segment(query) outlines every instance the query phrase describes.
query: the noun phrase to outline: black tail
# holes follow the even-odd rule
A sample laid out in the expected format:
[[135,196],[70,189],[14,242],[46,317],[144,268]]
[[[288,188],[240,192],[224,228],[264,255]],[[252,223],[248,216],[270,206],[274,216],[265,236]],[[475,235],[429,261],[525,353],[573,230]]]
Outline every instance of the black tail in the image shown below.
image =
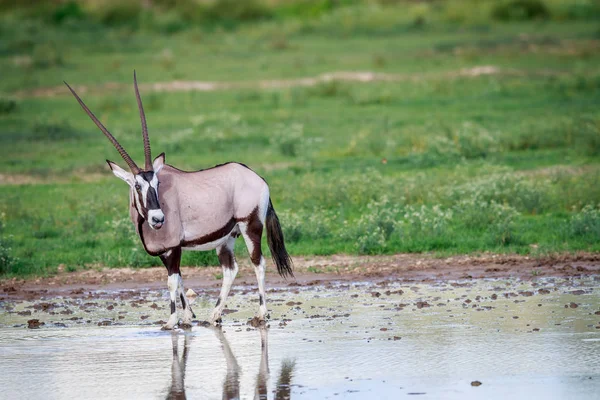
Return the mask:
[[270,199],[266,217],[266,228],[268,245],[277,268],[278,273],[285,278],[288,276],[293,277],[292,266],[292,261],[285,247],[284,238],[278,218]]

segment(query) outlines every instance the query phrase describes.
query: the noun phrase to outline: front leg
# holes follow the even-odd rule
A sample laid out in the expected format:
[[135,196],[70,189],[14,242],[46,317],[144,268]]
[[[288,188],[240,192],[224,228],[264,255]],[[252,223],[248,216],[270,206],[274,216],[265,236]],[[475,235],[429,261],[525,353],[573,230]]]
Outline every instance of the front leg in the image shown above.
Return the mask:
[[168,280],[167,284],[170,298],[170,308],[171,314],[166,324],[161,328],[164,330],[171,330],[177,325],[178,319],[176,309],[176,305],[178,289],[182,285],[180,271],[181,249],[180,247],[176,247],[162,254],[160,257],[168,272]]
[[168,277],[168,286],[170,298],[170,309],[171,313],[169,318],[166,324],[161,328],[164,330],[171,330],[177,325],[178,321],[177,313],[176,308],[176,299],[179,283],[181,279],[180,275],[178,274],[173,274]]
[[182,325],[184,327],[192,327],[192,318],[197,318],[193,311],[191,307],[190,303],[185,295],[182,277],[179,281],[178,292],[184,312],[183,316]]

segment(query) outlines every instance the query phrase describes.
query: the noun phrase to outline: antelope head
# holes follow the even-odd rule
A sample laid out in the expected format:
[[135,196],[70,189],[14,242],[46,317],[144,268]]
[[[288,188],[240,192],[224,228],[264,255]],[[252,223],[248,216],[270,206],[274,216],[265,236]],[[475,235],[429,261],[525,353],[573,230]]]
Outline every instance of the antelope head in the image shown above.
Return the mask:
[[137,84],[136,74],[134,70],[134,85],[141,121],[145,155],[145,169],[140,169],[115,138],[94,115],[70,86],[64,82],[86,113],[115,147],[129,167],[130,172],[120,167],[114,162],[106,160],[114,175],[127,183],[130,187],[130,196],[131,206],[135,207],[141,217],[145,219],[152,229],[160,229],[166,220],[160,206],[159,195],[159,184],[158,175],[164,164],[165,157],[163,152],[152,163],[150,146],[145,115]]

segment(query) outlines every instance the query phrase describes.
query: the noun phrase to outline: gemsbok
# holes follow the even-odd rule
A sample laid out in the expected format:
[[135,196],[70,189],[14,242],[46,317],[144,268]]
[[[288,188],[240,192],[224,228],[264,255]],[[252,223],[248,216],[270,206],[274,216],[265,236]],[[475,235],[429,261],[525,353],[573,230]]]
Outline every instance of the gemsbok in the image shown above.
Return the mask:
[[145,156],[145,169],[140,169],[119,143],[89,109],[71,87],[65,83],[86,113],[115,147],[129,167],[130,173],[111,161],[106,160],[114,175],[129,184],[130,217],[147,254],[160,257],[168,272],[168,288],[170,295],[170,317],[162,329],[173,329],[179,322],[177,315],[177,296],[181,301],[183,310],[182,327],[191,326],[191,321],[195,316],[185,295],[180,269],[182,250],[216,250],[223,271],[222,286],[216,305],[210,317],[211,322],[216,325],[221,324],[221,315],[232,284],[238,272],[238,267],[234,254],[234,244],[237,237],[241,235],[245,242],[258,279],[259,302],[258,319],[264,321],[267,316],[265,289],[265,261],[261,249],[262,232],[265,226],[268,245],[278,272],[282,277],[293,276],[291,259],[285,248],[284,238],[278,218],[270,198],[269,188],[265,180],[243,164],[230,162],[207,169],[191,172],[185,172],[165,163],[164,152],[152,160],[145,115],[134,70],[134,87],[140,115]]

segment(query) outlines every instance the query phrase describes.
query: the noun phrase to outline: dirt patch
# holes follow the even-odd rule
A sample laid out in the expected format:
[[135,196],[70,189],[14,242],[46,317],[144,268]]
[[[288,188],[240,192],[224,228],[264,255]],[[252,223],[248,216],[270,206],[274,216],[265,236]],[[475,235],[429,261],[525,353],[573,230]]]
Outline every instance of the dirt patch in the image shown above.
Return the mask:
[[53,175],[51,174],[43,176],[19,173],[9,174],[0,174],[0,185],[24,185],[47,184],[85,183],[96,182],[102,179],[105,179],[110,176],[109,172],[104,173],[93,172],[95,173],[76,171],[65,175]]
[[33,184],[46,183],[44,178],[31,175],[23,174],[0,174],[0,185],[20,185]]
[[600,172],[598,166],[592,165],[581,166],[561,165],[553,165],[553,166],[534,169],[533,170],[519,171],[515,173],[515,176],[522,177],[537,177],[544,178],[562,176],[580,176],[586,174],[596,173]]
[[[547,256],[537,258],[515,255],[498,255],[458,256],[438,258],[431,255],[403,254],[384,256],[362,256],[346,255],[294,257],[295,278],[285,280],[277,275],[273,266],[267,266],[267,287],[307,286],[336,281],[373,281],[388,280],[406,282],[427,282],[465,280],[485,278],[518,278],[524,280],[534,280],[540,277],[572,277],[600,275],[600,254],[579,253]],[[60,272],[57,276],[41,278],[0,280],[0,298],[21,299],[32,299],[40,296],[67,295],[71,297],[82,297],[91,291],[138,289],[161,289],[165,287],[167,275],[163,266],[142,269],[120,268],[105,268],[74,272]],[[185,288],[220,288],[221,267],[182,267]],[[239,259],[240,271],[234,285],[247,285],[254,286],[256,282],[253,267],[247,260]]]
[[[274,89],[282,89],[296,87],[309,87],[333,81],[348,82],[387,82],[416,81],[426,79],[451,79],[465,77],[472,78],[487,75],[511,75],[518,76],[539,75],[546,76],[559,74],[551,71],[523,71],[512,69],[505,69],[494,66],[477,66],[443,73],[426,74],[422,73],[404,74],[398,74],[378,73],[370,71],[339,71],[324,73],[319,76],[290,79],[276,79],[234,82],[230,81],[176,81],[141,84],[140,87],[142,91],[167,92],[194,91],[207,92],[240,89],[257,89],[261,90]],[[81,94],[114,92],[118,90],[130,90],[131,83],[122,83],[108,82],[100,85],[73,85],[74,90]],[[37,88],[19,91],[13,94],[17,97],[51,97],[71,94],[65,86],[54,86],[56,87]]]

